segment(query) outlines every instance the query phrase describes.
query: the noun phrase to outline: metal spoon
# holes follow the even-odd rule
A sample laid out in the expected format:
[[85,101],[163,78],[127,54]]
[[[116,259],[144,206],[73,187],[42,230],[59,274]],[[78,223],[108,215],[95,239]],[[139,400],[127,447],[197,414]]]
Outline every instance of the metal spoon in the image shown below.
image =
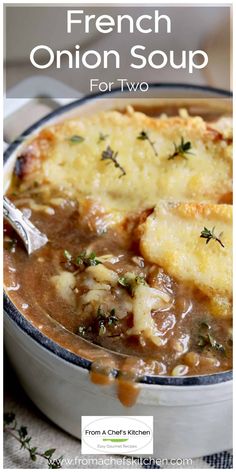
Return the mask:
[[19,235],[23,242],[29,255],[36,250],[40,248],[45,245],[48,241],[47,236],[39,231],[30,221],[24,213],[15,207],[15,206],[8,198],[4,196],[4,200],[3,211],[4,216]]

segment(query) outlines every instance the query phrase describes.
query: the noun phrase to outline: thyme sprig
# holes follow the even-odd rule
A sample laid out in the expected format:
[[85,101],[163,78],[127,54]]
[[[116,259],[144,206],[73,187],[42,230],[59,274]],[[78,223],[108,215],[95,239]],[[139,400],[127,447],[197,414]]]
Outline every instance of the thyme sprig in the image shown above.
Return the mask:
[[224,346],[215,339],[211,332],[211,326],[206,322],[205,322],[200,323],[200,324],[198,336],[198,340],[197,344],[201,349],[206,348],[208,347],[220,352],[225,355],[225,350]]
[[98,260],[95,253],[94,252],[88,253],[85,251],[81,252],[76,258],[73,258],[72,254],[67,250],[64,250],[64,256],[68,262],[73,264],[77,266],[80,266],[84,264],[84,266],[88,267],[91,266],[95,266],[102,263],[102,262]]
[[47,461],[48,468],[53,469],[58,469],[62,467],[61,463],[63,455],[56,459],[52,458],[56,450],[55,448],[48,449],[41,453],[36,446],[32,446],[31,443],[32,438],[28,435],[28,431],[26,426],[18,426],[16,418],[15,413],[11,412],[5,412],[4,415],[4,433],[10,434],[20,445],[20,449],[24,449],[24,450],[28,451],[30,459],[34,462],[37,460],[37,457],[41,457]]
[[[116,331],[118,327],[119,321],[117,317],[115,308],[113,308],[109,311],[105,311],[100,305],[97,310],[95,318],[92,325],[87,326],[83,325],[78,327],[77,332],[80,336],[84,337],[92,332],[96,332],[100,336],[108,335],[110,337],[115,337],[121,334]],[[108,330],[110,334],[107,333]]]
[[212,239],[218,242],[223,248],[225,247],[221,240],[223,233],[222,231],[217,237],[215,234],[215,225],[212,229],[212,230],[207,229],[206,227],[201,231],[200,238],[205,238],[206,240],[206,244],[208,244],[211,239],[212,241]]
[[117,160],[117,158],[118,152],[113,151],[110,146],[107,146],[106,150],[103,151],[102,154],[101,160],[104,161],[109,161],[109,160],[114,163],[115,167],[120,169],[121,173],[122,174],[118,177],[120,178],[125,175],[126,175],[126,171],[124,169],[119,163]]
[[100,262],[96,257],[96,254],[93,252],[89,253],[89,254],[84,251],[77,257],[75,262],[78,266],[83,264],[87,267],[91,266],[95,266],[101,264],[101,260]]
[[97,311],[97,315],[98,331],[99,336],[104,336],[102,335],[106,334],[107,328],[108,327],[112,326],[116,328],[118,323],[118,319],[115,314],[115,308],[111,309],[110,312],[106,312],[99,306]]
[[143,130],[142,130],[138,136],[137,135],[137,139],[145,141],[146,140],[148,141],[154,152],[155,156],[158,156],[158,154],[155,148],[155,143],[152,141],[151,140],[147,132]]
[[174,153],[168,157],[168,160],[171,160],[178,156],[180,156],[185,159],[187,160],[186,154],[191,154],[193,153],[189,151],[192,147],[192,145],[190,141],[188,141],[184,142],[184,138],[182,137],[181,136],[181,141],[179,145],[176,145],[176,143],[174,143]]

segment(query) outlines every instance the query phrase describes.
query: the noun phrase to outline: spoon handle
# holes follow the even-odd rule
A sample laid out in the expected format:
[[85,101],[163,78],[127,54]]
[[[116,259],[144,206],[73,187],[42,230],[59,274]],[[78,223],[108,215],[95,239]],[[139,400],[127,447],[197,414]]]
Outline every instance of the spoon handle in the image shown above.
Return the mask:
[[39,231],[21,211],[15,207],[15,206],[8,198],[4,196],[3,199],[4,199],[3,212],[4,216],[15,230],[18,234],[22,240],[27,250],[28,254],[30,254],[44,245],[48,242],[47,236]]

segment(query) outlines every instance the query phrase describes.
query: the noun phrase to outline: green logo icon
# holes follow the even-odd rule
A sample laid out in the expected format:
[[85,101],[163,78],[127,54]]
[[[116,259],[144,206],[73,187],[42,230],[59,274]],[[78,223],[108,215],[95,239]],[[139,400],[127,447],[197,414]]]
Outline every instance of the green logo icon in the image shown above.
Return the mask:
[[110,442],[108,441],[115,443],[122,443],[128,441],[128,438],[103,438],[104,443],[105,442]]

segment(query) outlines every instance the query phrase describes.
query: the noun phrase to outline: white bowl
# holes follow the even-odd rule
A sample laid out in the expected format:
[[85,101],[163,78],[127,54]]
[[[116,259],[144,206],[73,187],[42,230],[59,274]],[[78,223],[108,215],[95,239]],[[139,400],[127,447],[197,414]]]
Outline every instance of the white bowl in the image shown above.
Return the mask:
[[[31,399],[45,415],[62,428],[78,438],[81,433],[81,415],[99,416],[121,415],[136,416],[154,416],[154,456],[160,458],[188,458],[212,454],[232,447],[232,371],[214,374],[189,377],[168,377],[148,376],[140,384],[140,394],[135,405],[127,409],[118,401],[113,384],[102,387],[91,383],[89,375],[90,362],[66,350],[48,338],[27,321],[6,295],[5,300],[5,342],[7,353],[24,389]],[[126,98],[131,98],[129,92],[125,92],[125,97],[116,101],[116,92],[106,95],[110,100],[96,96],[83,98],[52,113],[31,127],[24,135],[31,134],[48,124],[78,114],[82,115],[106,108],[124,107]],[[186,99],[217,97],[228,97],[227,93],[207,88],[181,85],[157,85],[152,86],[151,94],[155,89],[155,97],[162,101],[172,97],[183,96],[183,91]],[[10,178],[17,154],[22,144],[21,139],[6,150],[4,170],[6,185]],[[144,102],[153,104],[154,99],[150,98]]]

